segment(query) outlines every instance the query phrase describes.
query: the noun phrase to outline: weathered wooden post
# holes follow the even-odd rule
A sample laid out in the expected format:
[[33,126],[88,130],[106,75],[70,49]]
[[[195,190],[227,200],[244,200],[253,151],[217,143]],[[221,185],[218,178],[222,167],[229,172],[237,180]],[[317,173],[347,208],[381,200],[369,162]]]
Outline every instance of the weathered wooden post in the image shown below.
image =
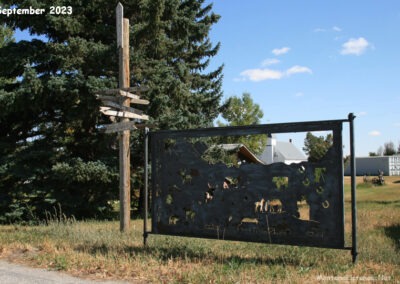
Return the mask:
[[[139,98],[139,96],[131,93],[128,91],[143,91],[147,89],[143,87],[136,87],[130,88],[129,43],[129,20],[123,17],[123,6],[119,2],[116,9],[117,44],[119,55],[119,88],[99,91],[98,99],[103,102],[103,106],[100,107],[100,111],[104,114],[110,116],[115,117],[113,124],[105,125],[103,129],[105,133],[110,133],[119,132],[119,163],[120,181],[119,185],[120,207],[120,229],[123,233],[129,230],[130,222],[130,206],[131,198],[130,175],[130,130],[134,130],[145,126],[137,124],[137,120],[147,120],[150,118],[139,110],[130,107],[130,103],[146,105],[150,102]],[[120,121],[116,122],[116,117],[120,117]],[[134,122],[129,120],[134,118]]]
[[[130,183],[130,134],[129,130],[125,130],[119,133],[119,160],[120,182],[120,229],[123,233],[129,230],[130,222],[130,190],[131,192]],[[122,89],[129,88],[130,86],[129,51],[129,20],[123,18],[123,6],[119,2],[116,11],[117,33],[117,42],[119,54],[119,88]],[[130,107],[130,98],[121,96],[120,99],[122,106]],[[120,122],[128,122],[129,118],[122,118]]]

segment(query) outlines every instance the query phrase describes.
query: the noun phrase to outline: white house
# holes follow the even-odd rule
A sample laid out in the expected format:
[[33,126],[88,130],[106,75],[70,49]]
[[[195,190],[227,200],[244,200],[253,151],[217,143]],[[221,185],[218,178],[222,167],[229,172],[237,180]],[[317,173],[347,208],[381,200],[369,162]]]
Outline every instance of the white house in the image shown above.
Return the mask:
[[[389,176],[396,176],[400,175],[400,155],[395,155],[393,156],[384,156],[362,157],[356,157],[356,175],[378,175],[379,171],[383,171],[384,175]],[[345,175],[350,175],[350,166],[348,165],[345,170]]]
[[307,161],[307,157],[293,144],[291,140],[289,142],[277,141],[275,135],[269,135],[267,139],[267,145],[264,151],[259,157],[265,164],[270,164],[280,162],[282,162],[286,164],[299,163]]

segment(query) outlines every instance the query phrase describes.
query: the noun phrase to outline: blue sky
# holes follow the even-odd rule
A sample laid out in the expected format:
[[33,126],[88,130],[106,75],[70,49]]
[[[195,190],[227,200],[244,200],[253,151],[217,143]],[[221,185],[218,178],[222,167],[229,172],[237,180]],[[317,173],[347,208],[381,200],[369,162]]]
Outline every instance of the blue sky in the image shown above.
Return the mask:
[[[264,113],[263,123],[274,123],[319,120],[344,119],[352,111],[357,117],[355,121],[356,155],[367,156],[369,152],[375,151],[386,142],[393,141],[396,147],[400,144],[400,1],[396,0],[379,1],[375,0],[297,1],[282,0],[278,1],[254,0],[214,0],[213,11],[221,16],[220,21],[212,27],[211,38],[214,43],[221,42],[221,50],[211,64],[211,69],[225,63],[223,89],[225,98],[235,95],[239,96],[244,92],[251,93],[253,100],[260,105]],[[348,141],[348,128],[344,128],[345,154],[349,152]],[[303,145],[303,136],[293,136],[294,140],[300,149]],[[278,139],[288,139],[288,137],[278,136]]]
[[[356,152],[358,156],[367,156],[369,152],[375,151],[386,142],[393,141],[397,147],[400,142],[400,55],[400,0],[346,0],[324,1],[318,0],[297,1],[281,0],[277,1],[257,0],[206,0],[215,4],[212,10],[221,16],[220,22],[213,26],[210,37],[214,43],[221,42],[221,51],[211,62],[210,69],[225,64],[223,89],[225,98],[232,96],[239,96],[244,92],[249,92],[255,102],[260,105],[264,113],[263,123],[272,123],[340,119],[344,119],[352,111],[357,117],[355,123]],[[282,140],[292,139],[299,148],[303,147],[304,135],[292,135],[277,136]],[[349,153],[348,138],[348,128],[344,128],[344,154]],[[27,38],[27,33],[16,32],[16,40]]]

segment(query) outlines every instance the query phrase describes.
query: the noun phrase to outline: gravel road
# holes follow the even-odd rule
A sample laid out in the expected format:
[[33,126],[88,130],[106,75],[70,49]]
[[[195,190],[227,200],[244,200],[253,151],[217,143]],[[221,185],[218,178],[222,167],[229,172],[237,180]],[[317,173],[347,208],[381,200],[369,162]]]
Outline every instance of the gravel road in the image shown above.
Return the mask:
[[117,284],[128,283],[126,282],[100,281],[85,280],[67,275],[63,273],[42,269],[32,268],[20,265],[10,263],[0,260],[0,284],[16,284],[14,283],[22,284],[56,284],[90,284],[97,283]]

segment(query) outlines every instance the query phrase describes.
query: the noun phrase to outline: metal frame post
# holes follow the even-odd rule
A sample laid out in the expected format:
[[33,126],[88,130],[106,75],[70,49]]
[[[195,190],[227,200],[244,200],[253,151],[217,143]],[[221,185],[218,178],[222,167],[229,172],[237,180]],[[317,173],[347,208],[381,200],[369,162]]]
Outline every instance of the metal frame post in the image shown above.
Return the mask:
[[351,205],[352,227],[352,251],[351,249],[353,263],[357,262],[357,254],[358,256],[357,247],[357,219],[356,196],[356,163],[355,156],[354,133],[354,121],[355,117],[353,113],[350,113],[348,117],[350,126],[350,140],[351,170]]
[[145,127],[145,148],[144,167],[144,212],[143,216],[144,220],[143,224],[144,228],[143,230],[144,246],[148,245],[147,244],[148,231],[147,230],[148,210],[148,148],[149,132],[149,128]]

